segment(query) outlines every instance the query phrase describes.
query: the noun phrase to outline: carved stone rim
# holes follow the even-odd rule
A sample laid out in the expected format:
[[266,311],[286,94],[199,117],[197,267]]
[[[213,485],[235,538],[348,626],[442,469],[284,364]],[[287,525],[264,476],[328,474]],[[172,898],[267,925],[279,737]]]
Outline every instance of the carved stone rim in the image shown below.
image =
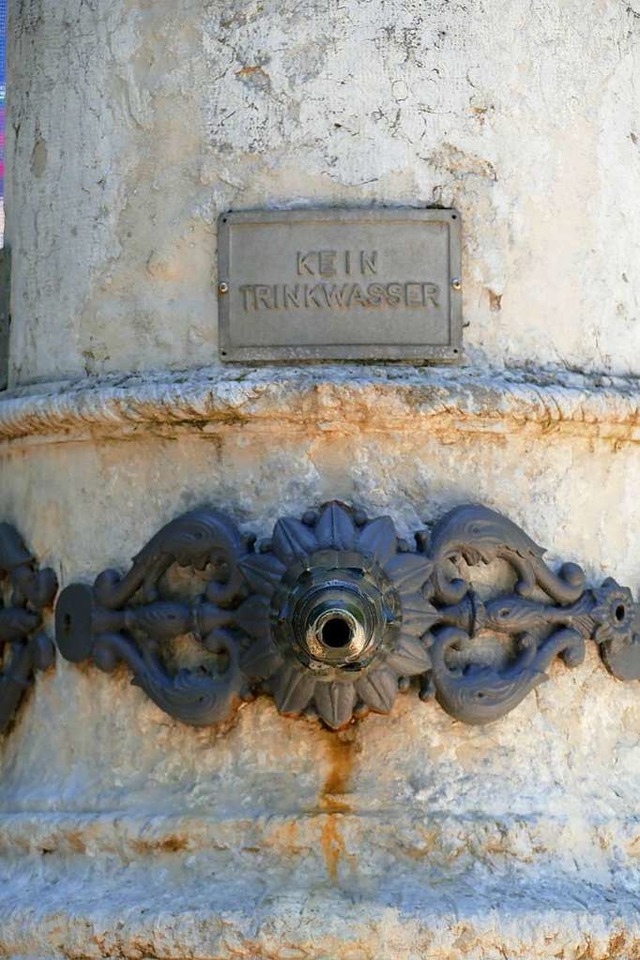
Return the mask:
[[0,441],[24,441],[33,436],[50,442],[136,435],[143,431],[217,432],[227,426],[251,425],[257,428],[275,421],[305,430],[315,424],[344,426],[344,409],[348,404],[351,426],[367,428],[383,420],[388,428],[416,431],[422,423],[427,430],[455,428],[467,432],[508,434],[529,425],[537,433],[557,431],[591,437],[613,438],[618,442],[640,441],[640,379],[541,371],[496,370],[479,373],[465,369],[453,371],[404,365],[322,365],[294,369],[246,368],[222,369],[218,366],[173,373],[167,372],[81,380],[21,388],[4,394],[0,400]]

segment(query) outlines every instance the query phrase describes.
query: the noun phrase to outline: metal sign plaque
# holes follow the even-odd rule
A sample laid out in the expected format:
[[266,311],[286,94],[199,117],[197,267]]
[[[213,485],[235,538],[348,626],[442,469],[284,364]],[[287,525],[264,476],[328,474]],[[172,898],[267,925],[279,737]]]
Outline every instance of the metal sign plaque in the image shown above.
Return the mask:
[[404,359],[457,362],[461,354],[460,219],[456,210],[382,209],[327,209],[228,213],[219,219],[219,321],[221,357],[226,361]]

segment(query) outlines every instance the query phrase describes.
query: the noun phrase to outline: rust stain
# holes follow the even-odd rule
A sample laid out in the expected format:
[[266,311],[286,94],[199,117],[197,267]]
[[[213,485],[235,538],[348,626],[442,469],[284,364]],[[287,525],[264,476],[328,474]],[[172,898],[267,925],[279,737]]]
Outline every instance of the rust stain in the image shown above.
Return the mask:
[[418,832],[423,838],[422,844],[417,843],[413,846],[408,845],[402,845],[402,854],[406,857],[412,860],[419,861],[429,857],[438,851],[441,845],[441,839],[440,832],[436,829],[429,829],[421,828]]
[[640,836],[636,836],[633,840],[629,842],[627,849],[629,856],[635,857],[640,855]]
[[72,830],[67,833],[65,838],[70,849],[74,853],[78,853],[82,854],[86,853],[86,845],[82,830]]
[[337,879],[338,867],[341,856],[346,856],[346,850],[344,841],[339,832],[336,816],[329,815],[326,819],[325,823],[322,829],[320,839],[320,844],[330,878],[334,883]]
[[499,312],[501,309],[502,294],[498,294],[489,288],[488,292],[489,300],[489,304],[491,312]]
[[587,937],[584,944],[579,947],[580,952],[575,954],[575,960],[637,960],[640,956],[640,943],[637,939],[629,940],[625,929],[620,929],[610,934],[608,942],[603,952],[595,946],[591,938]]
[[132,847],[137,854],[143,855],[153,853],[173,853],[185,850],[188,846],[188,838],[180,835],[170,835],[158,840],[147,840],[138,838],[132,842]]
[[260,66],[245,66],[236,72],[236,76],[240,77],[244,77],[254,75],[258,73],[264,73],[264,69]]
[[320,806],[328,812],[351,812],[352,808],[351,804],[343,798],[349,793],[349,786],[353,768],[355,745],[354,740],[347,736],[341,737],[333,733],[327,733],[326,739],[329,768],[322,790],[320,798]]
[[235,76],[244,83],[261,90],[269,90],[271,85],[269,74],[265,71],[261,65],[247,65],[236,71]]
[[607,950],[609,957],[625,956],[625,952],[627,945],[627,939],[624,931],[620,931],[611,935],[609,941]]
[[[300,845],[298,839],[298,824],[294,819],[277,825],[274,829],[271,835],[269,845],[282,845],[287,851],[290,856],[296,853],[300,850]],[[263,849],[258,846],[258,850]]]
[[319,796],[319,807],[328,814],[323,820],[319,843],[331,882],[337,882],[339,862],[344,859],[353,867],[355,857],[347,854],[344,840],[340,832],[340,817],[352,811],[352,806],[346,798],[349,794],[355,754],[358,749],[353,729],[338,734],[327,731],[325,737],[328,767],[325,779]]

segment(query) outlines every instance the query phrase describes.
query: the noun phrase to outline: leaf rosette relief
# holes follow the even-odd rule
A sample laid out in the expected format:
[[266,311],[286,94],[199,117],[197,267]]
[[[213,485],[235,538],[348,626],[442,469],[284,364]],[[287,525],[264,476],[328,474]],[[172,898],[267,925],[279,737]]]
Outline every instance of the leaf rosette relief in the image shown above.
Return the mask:
[[335,501],[299,519],[285,518],[277,521],[271,542],[264,544],[261,552],[244,558],[239,565],[254,594],[238,612],[237,622],[253,639],[241,660],[242,671],[273,696],[280,713],[290,716],[317,714],[329,728],[339,729],[370,712],[390,713],[399,690],[407,686],[409,678],[426,673],[431,666],[427,648],[429,627],[440,618],[425,589],[432,567],[425,555],[408,552],[389,517],[368,520],[363,514]]

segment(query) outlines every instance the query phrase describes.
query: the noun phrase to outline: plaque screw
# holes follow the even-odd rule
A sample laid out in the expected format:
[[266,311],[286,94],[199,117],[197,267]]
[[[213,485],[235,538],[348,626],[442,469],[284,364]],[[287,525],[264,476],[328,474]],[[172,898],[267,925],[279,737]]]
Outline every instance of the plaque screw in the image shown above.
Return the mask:
[[222,295],[227,294],[229,291],[229,286],[227,282],[223,281],[221,281],[218,285],[218,293]]
[[457,291],[461,289],[462,285],[461,279],[457,277],[451,279],[451,287],[455,290]]

